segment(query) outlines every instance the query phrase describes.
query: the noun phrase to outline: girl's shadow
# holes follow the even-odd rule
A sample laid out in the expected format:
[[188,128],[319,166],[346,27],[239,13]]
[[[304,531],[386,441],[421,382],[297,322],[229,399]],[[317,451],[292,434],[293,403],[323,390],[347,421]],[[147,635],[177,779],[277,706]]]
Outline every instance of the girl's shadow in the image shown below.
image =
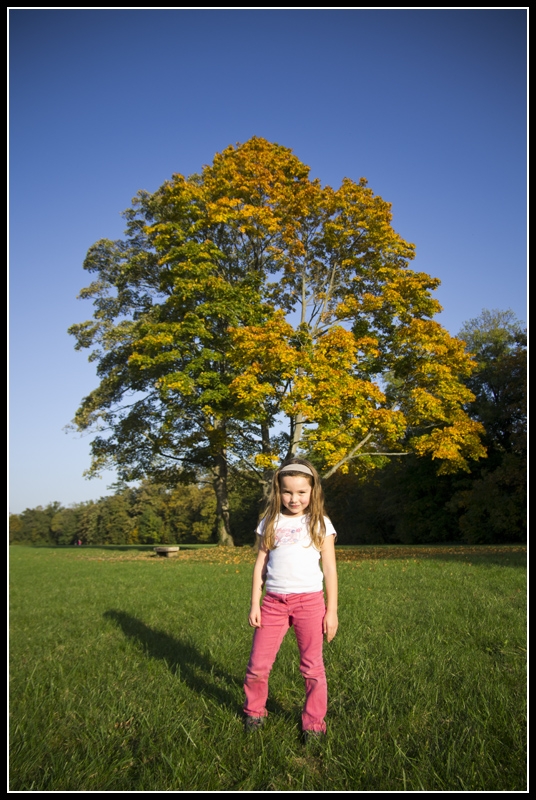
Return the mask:
[[[141,644],[147,656],[164,660],[173,675],[178,675],[179,679],[196,692],[214,700],[219,704],[225,706],[234,714],[241,713],[242,706],[243,681],[230,674],[214,663],[193,644],[189,641],[175,638],[164,632],[152,629],[140,620],[122,611],[109,610],[102,616],[115,622],[122,630],[126,637],[134,640]],[[274,702],[269,705],[276,710]]]

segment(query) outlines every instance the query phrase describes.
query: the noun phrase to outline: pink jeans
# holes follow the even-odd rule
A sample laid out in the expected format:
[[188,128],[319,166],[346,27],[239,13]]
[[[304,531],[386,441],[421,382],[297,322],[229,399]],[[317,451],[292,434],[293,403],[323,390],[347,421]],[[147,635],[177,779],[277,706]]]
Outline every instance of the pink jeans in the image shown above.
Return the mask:
[[323,591],[310,593],[294,594],[266,593],[261,608],[261,628],[255,629],[250,659],[248,664],[244,686],[246,697],[244,711],[247,716],[262,717],[268,715],[265,706],[268,694],[268,678],[283,639],[290,626],[294,627],[300,654],[300,670],[305,680],[306,697],[302,715],[302,730],[326,731],[324,719],[327,709],[327,685],[322,655],[323,638],[322,623],[326,612]]

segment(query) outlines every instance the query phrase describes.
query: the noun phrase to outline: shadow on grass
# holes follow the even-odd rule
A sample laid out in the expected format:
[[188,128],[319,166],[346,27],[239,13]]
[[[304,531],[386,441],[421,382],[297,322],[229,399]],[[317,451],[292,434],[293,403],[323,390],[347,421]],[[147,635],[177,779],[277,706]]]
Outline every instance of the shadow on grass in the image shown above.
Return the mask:
[[388,560],[429,560],[436,561],[457,562],[469,560],[484,566],[499,566],[526,567],[527,555],[527,548],[526,544],[512,545],[396,545],[341,546],[335,549],[338,563],[361,561]]
[[[237,699],[237,691],[243,692],[243,681],[225,671],[189,641],[178,639],[165,632],[153,629],[138,619],[124,612],[116,610],[108,610],[103,616],[117,624],[127,638],[132,639],[142,645],[147,656],[164,660],[173,675],[178,675],[179,679],[194,691],[217,702],[235,714],[241,714],[243,701]],[[284,713],[282,708],[275,701],[268,701],[268,709],[278,713]]]

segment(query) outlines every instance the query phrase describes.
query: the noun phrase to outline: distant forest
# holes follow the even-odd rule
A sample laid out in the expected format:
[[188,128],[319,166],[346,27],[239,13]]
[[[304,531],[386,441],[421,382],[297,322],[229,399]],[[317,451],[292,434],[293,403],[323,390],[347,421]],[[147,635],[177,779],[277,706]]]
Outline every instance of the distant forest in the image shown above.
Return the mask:
[[[439,475],[436,460],[409,455],[385,461],[382,467],[351,474],[336,473],[324,482],[327,510],[338,533],[338,544],[429,543],[451,542],[480,543],[505,543],[526,541],[526,335],[510,312],[484,312],[481,318],[468,322],[460,335],[469,342],[480,368],[470,377],[470,387],[475,397],[467,412],[485,426],[487,457],[473,464],[470,471]],[[42,545],[124,545],[168,543],[208,543],[217,541],[216,501],[211,484],[201,473],[196,484],[167,488],[145,480],[138,486],[117,485],[115,495],[66,507],[57,502],[10,515],[9,535],[11,544]],[[230,519],[233,538],[236,545],[253,544],[262,502],[262,490],[237,471],[230,482]]]

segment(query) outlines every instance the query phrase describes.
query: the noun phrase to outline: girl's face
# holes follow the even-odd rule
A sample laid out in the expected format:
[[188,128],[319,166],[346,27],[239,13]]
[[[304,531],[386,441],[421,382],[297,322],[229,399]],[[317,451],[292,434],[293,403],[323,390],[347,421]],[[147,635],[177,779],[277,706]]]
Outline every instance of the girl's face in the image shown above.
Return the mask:
[[312,487],[305,476],[286,476],[281,479],[280,486],[280,490],[283,508],[283,514],[291,516],[302,516],[305,512],[310,502]]

